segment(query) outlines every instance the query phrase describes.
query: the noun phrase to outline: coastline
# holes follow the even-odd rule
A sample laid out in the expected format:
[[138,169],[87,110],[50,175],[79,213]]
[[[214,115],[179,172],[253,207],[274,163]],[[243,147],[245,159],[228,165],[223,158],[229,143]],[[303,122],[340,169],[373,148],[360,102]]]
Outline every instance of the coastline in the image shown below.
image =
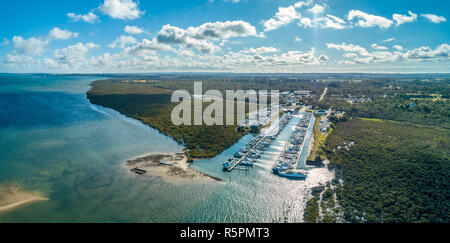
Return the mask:
[[[162,153],[154,152],[133,157],[120,165],[127,170],[130,175],[135,176],[139,176],[159,178],[166,182],[174,184],[180,184],[196,182],[202,182],[211,183],[220,181],[224,181],[221,178],[215,177],[191,168],[186,155],[182,152],[178,153],[173,152],[171,153]],[[141,174],[134,172],[137,168],[141,173]]]
[[2,213],[13,210],[17,208],[34,202],[43,201],[48,201],[48,198],[42,196],[39,192],[29,191],[22,191],[18,185],[10,184],[5,185],[0,185],[0,213]]

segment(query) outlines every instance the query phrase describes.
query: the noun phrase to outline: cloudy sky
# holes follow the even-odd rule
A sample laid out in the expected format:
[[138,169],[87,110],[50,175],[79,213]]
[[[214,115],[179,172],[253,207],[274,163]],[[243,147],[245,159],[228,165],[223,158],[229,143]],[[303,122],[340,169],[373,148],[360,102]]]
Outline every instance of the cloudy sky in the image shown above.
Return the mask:
[[2,26],[0,34],[0,72],[49,72],[53,73],[68,72],[161,72],[184,71],[250,72],[396,72],[403,73],[426,72],[450,72],[450,28],[449,21],[450,5],[441,0],[308,0],[302,1],[280,0],[107,0],[17,0],[1,2],[0,19]]

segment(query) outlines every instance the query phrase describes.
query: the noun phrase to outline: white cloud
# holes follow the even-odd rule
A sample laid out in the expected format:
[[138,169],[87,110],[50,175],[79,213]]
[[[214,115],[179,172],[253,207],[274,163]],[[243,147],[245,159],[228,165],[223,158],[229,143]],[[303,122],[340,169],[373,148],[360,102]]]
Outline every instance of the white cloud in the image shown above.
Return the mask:
[[417,20],[418,15],[410,11],[408,11],[409,17],[408,15],[394,14],[393,15],[393,19],[395,20],[396,24],[396,26],[398,26],[405,23],[412,22],[416,20]]
[[11,64],[32,64],[36,62],[32,57],[20,55],[15,55],[7,54],[5,60],[6,63]]
[[177,56],[166,55],[163,57],[157,55],[155,51],[159,49],[157,39],[145,40],[133,47],[127,47],[123,53],[112,55],[108,53],[95,57],[87,58],[86,55],[90,49],[83,48],[84,44],[76,47],[64,48],[64,50],[55,51],[53,59],[46,58],[43,63],[49,68],[61,70],[81,70],[85,71],[102,70],[138,71],[149,70],[197,70],[246,71],[250,72],[259,70],[263,70],[267,72],[282,71],[287,71],[304,66],[318,66],[325,63],[330,59],[324,54],[318,55],[313,47],[307,52],[297,51],[288,51],[281,54],[279,49],[270,46],[246,49],[236,52],[231,51],[222,55],[197,53],[181,48],[177,50],[171,49]]
[[439,24],[438,23],[446,22],[448,20],[445,17],[436,15],[434,14],[422,14],[421,16],[425,18],[429,21],[433,23]]
[[184,29],[169,25],[166,25],[162,27],[157,36],[159,42],[173,44],[180,44],[184,43],[187,36],[186,32]]
[[312,19],[305,17],[301,19],[298,25],[301,26],[306,27],[304,28],[309,27],[314,27]]
[[295,38],[295,42],[301,42],[302,40],[300,37],[296,36]]
[[44,50],[48,42],[37,38],[32,37],[27,40],[23,38],[20,36],[14,36],[12,40],[13,46],[13,53],[20,55],[30,56],[39,55],[44,52]]
[[349,21],[353,21],[354,19],[358,19],[357,25],[361,27],[367,28],[368,27],[373,27],[378,26],[379,28],[386,29],[390,27],[393,23],[393,21],[388,19],[384,17],[368,14],[359,10],[350,10],[348,14],[348,19]]
[[164,44],[158,42],[157,39],[147,40],[149,39],[143,39],[142,42],[141,42],[136,45],[132,47],[128,47],[126,48],[124,53],[127,55],[139,56],[143,56],[151,54],[154,54],[155,51],[175,51],[171,46]]
[[100,47],[92,42],[85,44],[80,42],[73,45],[71,45],[65,48],[55,50],[53,53],[53,59],[48,58],[44,59],[44,63],[49,66],[53,65],[55,67],[57,66],[63,68],[74,68],[81,67],[86,65],[88,61],[86,55],[90,50],[95,49]]
[[114,42],[109,45],[110,48],[116,48],[121,47],[119,48],[124,48],[129,45],[136,44],[137,42],[137,41],[134,37],[130,36],[121,35],[121,36],[117,38]]
[[310,12],[317,15],[318,14],[320,14],[324,12],[327,5],[325,4],[322,5],[316,4],[315,3],[314,7],[313,7],[307,10]]
[[75,32],[73,32],[66,30],[62,30],[57,27],[56,27],[49,31],[49,38],[57,40],[66,40],[71,38],[75,38],[79,36],[79,34]]
[[391,42],[397,39],[395,38],[390,38],[382,41],[383,42]]
[[443,44],[439,46],[434,50],[429,47],[422,47],[412,50],[409,51],[404,54],[405,58],[410,59],[425,60],[423,61],[430,60],[445,61],[449,61],[450,57],[450,45],[446,44]]
[[135,35],[144,33],[144,30],[143,29],[136,26],[131,26],[127,25],[124,29],[125,32],[129,34],[133,34]]
[[99,8],[102,13],[107,15],[113,18],[119,19],[126,20],[126,19],[131,20],[138,18],[143,14],[144,14],[144,11],[141,11],[138,7],[138,3],[133,1],[134,0],[104,0],[104,2]]
[[260,54],[269,53],[273,53],[278,52],[281,50],[279,49],[271,46],[269,47],[262,46],[264,47],[254,48],[252,48],[248,49],[248,53]]
[[236,37],[240,37],[257,36],[256,28],[250,24],[246,22],[240,20],[238,21],[214,22],[215,23],[209,22],[197,27],[189,27],[186,31],[187,35],[197,39],[226,39]]
[[327,48],[329,48],[346,51],[347,52],[353,52],[358,53],[363,56],[367,56],[369,53],[366,49],[360,46],[356,45],[343,43],[341,44],[327,43]]
[[294,20],[298,20],[301,19],[301,14],[297,12],[295,6],[291,6],[287,7],[279,7],[278,11],[273,18],[270,19],[264,22],[264,31],[271,31],[277,29],[282,26],[286,25],[294,21]]
[[83,14],[68,13],[67,16],[71,19],[76,22],[81,21],[83,21],[89,23],[94,23],[98,20],[98,16],[92,12],[89,12],[89,13],[82,15]]
[[446,44],[442,44],[435,49],[428,47],[422,47],[418,48],[405,52],[400,52],[404,49],[400,46],[393,47],[397,50],[393,52],[385,51],[381,51],[369,52],[364,48],[356,45],[336,44],[330,43],[332,44],[327,44],[328,48],[332,48],[348,52],[343,56],[351,60],[341,60],[340,63],[349,64],[354,64],[358,63],[363,64],[374,63],[397,62],[427,61],[442,62],[446,62],[450,61],[450,45]]
[[[272,31],[289,24],[296,20],[302,21],[302,15],[296,10],[307,6],[311,6],[313,2],[312,0],[306,1],[300,1],[294,4],[287,7],[279,7],[277,12],[275,16],[263,22],[265,32]],[[320,11],[322,6],[324,9],[326,5],[317,5],[312,8],[308,10],[313,12]],[[303,21],[308,21],[307,18]]]
[[375,43],[371,45],[372,48],[378,50],[388,50],[389,48],[384,46],[380,46]]
[[311,0],[307,0],[309,1],[300,1],[294,4],[293,6],[296,8],[301,8],[305,6],[311,6],[313,1]]
[[326,15],[328,16],[318,18],[313,21],[318,25],[316,26],[318,26],[322,28],[342,29],[344,29],[346,28],[346,22],[343,20],[335,16],[331,15]]
[[314,48],[310,48],[312,49],[308,52],[294,51],[288,51],[288,52],[278,56],[274,56],[274,62],[272,63],[279,65],[319,65],[319,64],[327,61],[328,57],[327,56],[323,54],[318,57],[316,57],[316,52]]
[[[263,72],[290,72],[308,66],[316,70],[330,59],[327,55],[318,53],[313,47],[308,51],[291,51],[283,52],[275,47],[265,46],[254,48],[248,48],[235,52],[231,51],[222,55],[197,53],[181,48],[177,50],[171,49],[177,55],[157,55],[156,51],[162,48],[171,48],[167,45],[161,46],[156,39],[143,41],[134,46],[126,48],[128,56],[123,54],[112,55],[108,53],[98,56],[89,58],[85,57],[91,48],[86,48],[84,43],[62,49],[65,51],[55,51],[53,59],[44,59],[45,65],[60,70],[98,70],[118,70],[127,72],[158,70],[189,70],[230,71]],[[393,51],[379,51],[369,52],[359,45],[336,44],[330,43],[327,47],[338,49],[345,52],[342,60],[336,60],[341,64],[353,64],[417,62],[423,61],[436,62],[449,62],[449,52],[450,48],[449,44],[443,44],[436,48],[422,47],[407,52]],[[16,57],[12,56],[8,58],[12,62],[36,62],[29,58]]]
[[393,48],[399,51],[403,51],[404,49],[402,46],[398,45],[394,45]]
[[197,27],[189,27],[187,30],[169,25],[164,26],[157,35],[157,40],[159,43],[168,44],[182,45],[188,48],[194,48],[205,53],[213,53],[221,49],[211,41],[219,41],[235,37],[239,37],[258,36],[255,27],[248,23],[243,21],[228,21],[224,22],[206,23]]

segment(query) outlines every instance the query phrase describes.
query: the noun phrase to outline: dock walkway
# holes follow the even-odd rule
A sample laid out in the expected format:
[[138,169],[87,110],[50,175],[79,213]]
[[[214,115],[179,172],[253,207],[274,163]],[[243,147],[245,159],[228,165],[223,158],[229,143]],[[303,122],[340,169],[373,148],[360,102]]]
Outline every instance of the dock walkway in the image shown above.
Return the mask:
[[267,138],[267,136],[263,136],[251,149],[249,149],[247,153],[242,156],[243,157],[237,160],[234,160],[233,162],[228,169],[228,172],[230,172],[238,165],[247,158],[248,155],[253,152],[254,149],[263,141]]

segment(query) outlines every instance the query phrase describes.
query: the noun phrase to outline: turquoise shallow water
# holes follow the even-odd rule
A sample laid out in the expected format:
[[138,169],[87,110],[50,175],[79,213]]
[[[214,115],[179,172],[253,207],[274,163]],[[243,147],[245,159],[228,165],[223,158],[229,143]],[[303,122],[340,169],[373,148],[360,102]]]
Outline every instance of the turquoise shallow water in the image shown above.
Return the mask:
[[299,118],[294,119],[256,166],[250,172],[236,171],[228,173],[221,172],[221,164],[252,137],[248,136],[215,158],[196,162],[193,168],[223,178],[225,182],[213,183],[189,183],[185,185],[174,185],[163,182],[160,178],[138,177],[132,176],[121,167],[124,161],[135,156],[152,152],[163,152],[182,151],[182,147],[169,138],[135,120],[126,117],[115,111],[90,104],[86,97],[90,82],[98,78],[37,75],[22,75],[0,74],[0,183],[17,183],[27,190],[38,190],[51,200],[27,205],[10,212],[0,214],[0,222],[270,222],[283,220],[285,214],[290,222],[301,221],[304,205],[310,187],[330,179],[331,175],[325,170],[315,170],[307,181],[290,181],[270,174],[270,169],[282,148],[283,140],[286,140]]

